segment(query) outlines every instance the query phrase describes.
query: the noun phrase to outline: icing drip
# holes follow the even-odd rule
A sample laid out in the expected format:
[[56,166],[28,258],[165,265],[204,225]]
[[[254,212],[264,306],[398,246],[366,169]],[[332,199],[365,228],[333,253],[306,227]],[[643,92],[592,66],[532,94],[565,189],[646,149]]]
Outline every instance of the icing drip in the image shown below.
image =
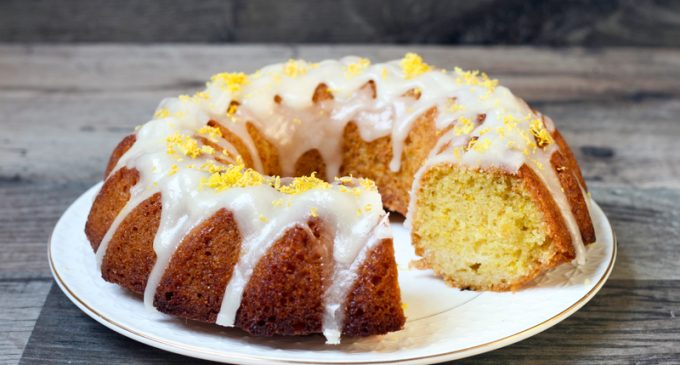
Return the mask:
[[[146,287],[145,304],[151,309],[155,290],[173,254],[188,231],[223,207],[233,212],[243,239],[240,257],[228,284],[217,320],[218,324],[232,326],[244,291],[258,261],[285,231],[294,226],[306,227],[307,220],[318,215],[329,227],[333,238],[333,280],[324,297],[323,331],[330,343],[337,343],[343,326],[342,305],[368,250],[380,239],[391,236],[380,198],[374,186],[365,186],[360,180],[344,180],[324,185],[313,179],[291,181],[288,187],[277,179],[263,176],[240,165],[238,149],[224,138],[218,128],[206,127],[210,121],[216,122],[240,140],[250,156],[255,170],[262,171],[263,161],[247,128],[249,122],[278,150],[283,176],[293,176],[296,161],[309,150],[317,150],[326,164],[326,178],[338,176],[342,161],[342,135],[349,122],[356,123],[362,140],[371,141],[383,137],[391,137],[392,157],[388,168],[399,172],[405,142],[415,120],[430,110],[434,110],[436,128],[441,133],[436,144],[414,179],[406,224],[415,210],[415,197],[424,171],[437,164],[450,163],[476,168],[495,167],[516,174],[525,163],[544,181],[559,207],[571,234],[577,254],[577,262],[583,262],[583,243],[568,202],[550,165],[550,156],[557,149],[548,136],[555,129],[552,120],[532,111],[521,99],[483,74],[456,69],[452,72],[430,67],[415,54],[408,54],[405,59],[372,65],[368,60],[355,57],[311,63],[299,60],[265,67],[253,74],[226,73],[213,76],[204,90],[192,96],[164,99],[151,120],[137,130],[137,141],[120,159],[114,171],[124,166],[140,171],[140,179],[131,191],[131,198],[114,221],[99,247],[96,259],[101,264],[112,236],[124,218],[142,201],[160,191],[162,199],[161,223],[153,245],[157,258]],[[319,85],[325,85],[331,97],[315,102],[314,97]]]
[[[233,276],[226,288],[217,323],[226,326],[233,326],[236,312],[240,305],[243,292],[256,265],[272,244],[288,229],[297,225],[305,227],[311,217],[320,217],[331,232],[333,239],[333,267],[340,267],[345,263],[354,261],[366,244],[366,239],[385,215],[380,196],[372,182],[362,179],[343,178],[329,184],[312,177],[293,179],[282,179],[266,177],[240,166],[220,164],[217,159],[234,160],[235,148],[219,138],[218,130],[205,127],[210,118],[209,114],[196,103],[183,102],[181,98],[174,101],[167,99],[161,103],[162,118],[150,121],[138,129],[136,143],[121,157],[112,173],[125,166],[140,171],[140,180],[130,191],[131,197],[106,234],[97,253],[98,263],[102,262],[112,236],[126,216],[143,201],[156,193],[161,192],[162,207],[160,223],[153,245],[157,258],[148,279],[144,296],[145,306],[152,311],[155,291],[174,253],[188,232],[224,207],[233,213],[243,239],[240,257],[234,269]],[[225,154],[218,153],[213,147],[200,143],[200,138],[205,138],[224,148]],[[342,302],[343,298],[333,297],[335,301]],[[343,325],[334,321],[336,327]]]
[[326,291],[324,299],[325,305],[325,310],[323,318],[323,333],[327,340],[327,344],[339,344],[344,322],[344,304],[350,290],[358,277],[357,273],[367,254],[377,243],[384,239],[392,237],[388,217],[386,214],[381,221],[374,227],[371,230],[365,239],[365,243],[359,252],[354,251],[350,252],[340,243],[334,245],[334,255],[335,264],[330,286]]

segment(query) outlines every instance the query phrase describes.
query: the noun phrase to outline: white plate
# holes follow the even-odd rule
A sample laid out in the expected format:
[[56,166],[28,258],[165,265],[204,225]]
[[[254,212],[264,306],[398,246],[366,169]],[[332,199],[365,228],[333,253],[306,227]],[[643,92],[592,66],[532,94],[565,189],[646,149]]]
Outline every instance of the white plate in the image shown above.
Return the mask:
[[449,288],[429,271],[408,270],[408,262],[415,257],[408,233],[399,222],[393,222],[400,285],[408,319],[404,329],[387,335],[367,338],[344,338],[339,346],[325,345],[322,336],[259,338],[249,336],[239,330],[192,322],[145,310],[142,300],[116,285],[105,282],[96,268],[95,257],[83,231],[88,211],[100,185],[96,185],[81,196],[68,208],[56,225],[48,247],[51,270],[58,284],[71,301],[92,318],[120,334],[152,346],[189,356],[217,361],[253,364],[290,363],[382,363],[419,364],[459,359],[506,346],[541,332],[563,320],[587,303],[603,285],[612,270],[616,254],[615,238],[608,220],[596,203],[592,201],[592,211],[598,242],[589,246],[586,265],[581,267],[565,264],[543,276],[533,285],[515,293],[475,292]]

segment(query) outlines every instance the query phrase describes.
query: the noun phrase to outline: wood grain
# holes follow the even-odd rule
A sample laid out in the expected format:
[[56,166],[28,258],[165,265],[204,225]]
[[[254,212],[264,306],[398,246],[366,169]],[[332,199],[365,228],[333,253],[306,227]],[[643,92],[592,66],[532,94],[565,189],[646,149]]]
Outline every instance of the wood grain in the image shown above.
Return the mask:
[[180,363],[187,360],[129,341],[89,319],[66,300],[56,287],[51,290],[28,345],[24,348],[51,283],[45,252],[47,240],[58,218],[75,198],[100,179],[108,156],[114,145],[137,125],[146,121],[161,98],[196,91],[212,73],[227,70],[252,71],[260,66],[296,56],[317,60],[349,54],[365,55],[377,60],[396,58],[413,49],[421,53],[432,63],[444,66],[458,65],[485,70],[553,118],[573,148],[594,196],[609,217],[619,239],[619,257],[610,282],[594,301],[557,327],[519,344],[469,360],[473,363],[553,364],[558,363],[680,363],[677,345],[680,341],[677,319],[680,278],[680,212],[680,114],[680,51],[667,49],[608,49],[501,47],[485,48],[334,46],[219,46],[193,45],[131,46],[127,45],[47,46],[0,45],[0,276],[0,363],[16,363],[23,352],[23,363],[89,363],[105,357],[113,363]]
[[55,284],[50,291],[42,311],[19,364],[67,363],[72,364],[98,364],[105,360],[105,364],[183,364],[188,363],[197,364],[208,363],[162,351],[127,338],[112,331],[88,317],[70,302]]
[[[401,57],[406,48],[353,46],[333,47],[294,47],[236,46],[232,47],[182,46],[139,47],[135,46],[42,46],[38,47],[0,46],[0,120],[3,126],[14,131],[12,138],[0,135],[0,179],[47,179],[59,181],[93,180],[98,178],[109,152],[117,142],[135,126],[149,119],[155,107],[162,98],[198,90],[212,73],[227,70],[253,70],[268,63],[294,57],[318,60],[348,54],[359,54],[382,60]],[[416,49],[434,64],[450,67],[454,64],[485,70],[553,118],[574,148],[590,183],[601,182],[640,187],[678,187],[680,180],[680,144],[674,142],[680,132],[677,116],[680,112],[680,78],[675,76],[680,66],[680,51],[664,50],[641,53],[634,49],[587,51],[580,49],[545,50],[526,48],[421,48]],[[611,156],[598,155],[592,147],[611,150]],[[88,151],[88,158],[82,158],[81,151]],[[647,173],[651,167],[656,174]]]
[[52,284],[51,279],[36,280],[24,279],[14,280],[0,279],[0,364],[16,364],[20,358],[32,332],[36,321],[42,309],[45,298]]
[[680,42],[680,6],[674,1],[633,1],[625,0],[591,1],[486,0],[480,1],[450,0],[393,0],[388,2],[377,0],[296,0],[290,1],[246,0],[203,0],[197,3],[178,0],[151,1],[117,0],[68,0],[57,3],[41,0],[5,0],[0,3],[0,41],[29,42],[241,42],[384,43],[583,45],[595,46],[628,45],[657,46],[678,46]]
[[[680,308],[680,281],[654,280],[637,281],[627,280],[610,280],[599,294],[582,309],[561,323],[541,334],[506,348],[465,360],[465,364],[594,364],[676,364],[680,356],[680,349],[677,344],[680,333]],[[105,357],[108,364],[127,364],[131,362],[143,364],[170,363],[181,363],[189,360],[184,357],[165,352],[146,346],[117,334],[87,317],[64,296],[56,286],[50,292],[45,305],[24,353],[21,364],[42,364],[46,362],[89,364]],[[64,324],[68,324],[68,338],[63,338],[65,331]]]

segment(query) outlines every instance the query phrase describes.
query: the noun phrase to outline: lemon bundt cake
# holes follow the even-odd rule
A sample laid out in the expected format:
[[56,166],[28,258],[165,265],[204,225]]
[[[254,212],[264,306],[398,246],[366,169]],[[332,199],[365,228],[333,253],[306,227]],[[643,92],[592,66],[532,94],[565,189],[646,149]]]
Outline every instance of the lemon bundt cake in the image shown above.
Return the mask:
[[104,184],[91,209],[85,229],[106,280],[143,294],[147,306],[180,317],[238,327],[256,335],[324,333],[330,343],[338,343],[340,335],[373,335],[400,329],[404,323],[389,225],[382,207],[406,215],[420,263],[455,286],[481,290],[514,290],[551,267],[569,260],[584,261],[584,245],[596,240],[585,195],[586,187],[573,155],[552,122],[484,74],[460,70],[447,71],[430,66],[413,53],[400,60],[372,65],[368,59],[353,57],[310,64],[300,59],[266,67],[252,74],[228,73],[214,75],[203,92],[162,101],[153,118],[116,146],[106,170]]

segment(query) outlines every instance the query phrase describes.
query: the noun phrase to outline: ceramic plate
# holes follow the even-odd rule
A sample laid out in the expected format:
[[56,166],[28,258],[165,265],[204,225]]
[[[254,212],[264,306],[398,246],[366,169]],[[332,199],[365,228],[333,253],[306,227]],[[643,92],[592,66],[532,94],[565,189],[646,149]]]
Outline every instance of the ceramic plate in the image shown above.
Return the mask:
[[438,362],[466,357],[500,348],[529,337],[547,329],[563,320],[587,303],[601,288],[612,270],[616,254],[616,241],[609,222],[597,204],[592,201],[592,211],[598,242],[589,246],[586,265],[578,267],[566,263],[543,276],[526,289],[513,293],[473,292],[448,287],[429,271],[410,270],[407,263],[415,257],[408,233],[399,221],[392,221],[402,296],[408,320],[403,330],[386,335],[367,338],[344,338],[339,346],[325,345],[323,336],[258,338],[249,336],[239,330],[192,322],[145,310],[142,300],[116,285],[105,282],[98,271],[94,256],[83,230],[90,207],[100,185],[96,185],[78,198],[66,211],[56,225],[48,247],[51,269],[58,284],[71,301],[89,316],[118,333],[152,346],[189,356],[216,361],[252,364],[291,363],[361,363],[382,364],[386,363],[413,364]]

